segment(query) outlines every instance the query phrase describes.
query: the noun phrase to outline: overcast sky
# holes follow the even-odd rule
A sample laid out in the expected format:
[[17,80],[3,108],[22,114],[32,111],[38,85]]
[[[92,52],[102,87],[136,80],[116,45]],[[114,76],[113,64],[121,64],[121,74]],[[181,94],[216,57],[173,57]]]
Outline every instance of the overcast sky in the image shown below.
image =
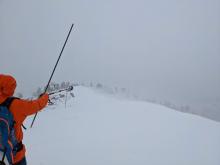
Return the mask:
[[115,86],[126,87],[137,93],[148,97],[184,101],[182,102],[203,100],[212,101],[220,98],[220,0],[106,0],[20,0],[18,1],[0,0],[0,72],[14,75],[18,82],[18,91],[31,92],[41,85],[46,85],[55,63],[57,59],[71,24],[76,23],[63,54],[62,58],[55,74],[53,80],[63,81],[64,80],[90,82],[100,82],[110,86]]

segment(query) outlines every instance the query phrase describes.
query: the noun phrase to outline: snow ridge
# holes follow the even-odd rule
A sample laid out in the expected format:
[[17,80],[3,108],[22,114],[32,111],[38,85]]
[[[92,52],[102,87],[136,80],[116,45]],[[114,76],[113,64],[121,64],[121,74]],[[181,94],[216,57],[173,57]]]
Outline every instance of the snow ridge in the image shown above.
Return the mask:
[[[27,155],[28,163],[32,165],[65,165],[69,164],[86,165],[159,165],[220,165],[220,123],[216,122],[193,115],[172,111],[165,107],[149,103],[138,101],[134,101],[116,98],[108,95],[102,94],[86,87],[78,87],[74,90],[75,98],[68,97],[66,107],[62,102],[54,107],[49,107],[44,112],[40,113],[33,129],[26,131],[24,142],[27,146]],[[27,125],[31,121],[27,121]]]

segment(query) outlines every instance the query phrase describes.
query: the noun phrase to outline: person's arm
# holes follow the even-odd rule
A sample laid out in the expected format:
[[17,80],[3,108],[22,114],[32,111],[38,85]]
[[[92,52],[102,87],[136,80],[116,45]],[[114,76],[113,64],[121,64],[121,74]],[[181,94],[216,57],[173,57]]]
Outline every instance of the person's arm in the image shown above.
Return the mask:
[[35,100],[29,101],[30,100],[19,99],[15,99],[12,104],[11,107],[11,109],[16,109],[18,113],[20,113],[26,116],[28,116],[36,113],[41,110],[46,106],[48,102],[49,96],[48,94],[43,94],[41,97]]

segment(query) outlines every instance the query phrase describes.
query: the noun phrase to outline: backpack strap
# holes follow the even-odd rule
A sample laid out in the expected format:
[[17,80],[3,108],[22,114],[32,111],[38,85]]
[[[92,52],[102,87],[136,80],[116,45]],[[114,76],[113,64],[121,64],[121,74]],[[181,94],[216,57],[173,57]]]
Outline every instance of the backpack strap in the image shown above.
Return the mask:
[[9,109],[11,104],[14,99],[20,99],[16,97],[8,97],[4,102],[0,104],[1,106],[5,106]]
[[[0,104],[1,106],[5,106],[9,109],[11,104],[14,99],[19,99],[21,98],[13,97],[8,97],[4,102]],[[27,129],[22,123],[22,127],[24,130],[28,130]],[[15,120],[14,123],[15,125]]]
[[[21,98],[13,97],[9,97],[1,104],[0,105],[5,106],[9,109],[11,104],[14,99],[19,99]],[[22,123],[22,127],[24,130],[28,130],[27,129]],[[14,123],[15,125],[15,120]]]

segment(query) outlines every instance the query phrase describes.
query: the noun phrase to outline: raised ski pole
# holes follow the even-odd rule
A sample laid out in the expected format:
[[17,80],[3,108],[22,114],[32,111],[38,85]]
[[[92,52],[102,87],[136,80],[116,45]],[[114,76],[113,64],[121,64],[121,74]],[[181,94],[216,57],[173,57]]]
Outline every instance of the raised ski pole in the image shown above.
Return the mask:
[[[55,65],[52,73],[50,77],[44,92],[45,94],[49,86],[51,80],[55,71],[57,66],[62,54],[64,49],[69,37],[71,32],[74,25],[75,24],[72,24],[66,39],[61,51],[57,61]],[[38,113],[36,113],[33,120],[31,124],[31,128],[32,128],[35,121],[36,117]]]
[[63,89],[49,93],[47,94],[50,95],[51,95],[62,92],[64,91],[69,92],[73,90],[73,86],[69,86],[68,88],[64,89]]

